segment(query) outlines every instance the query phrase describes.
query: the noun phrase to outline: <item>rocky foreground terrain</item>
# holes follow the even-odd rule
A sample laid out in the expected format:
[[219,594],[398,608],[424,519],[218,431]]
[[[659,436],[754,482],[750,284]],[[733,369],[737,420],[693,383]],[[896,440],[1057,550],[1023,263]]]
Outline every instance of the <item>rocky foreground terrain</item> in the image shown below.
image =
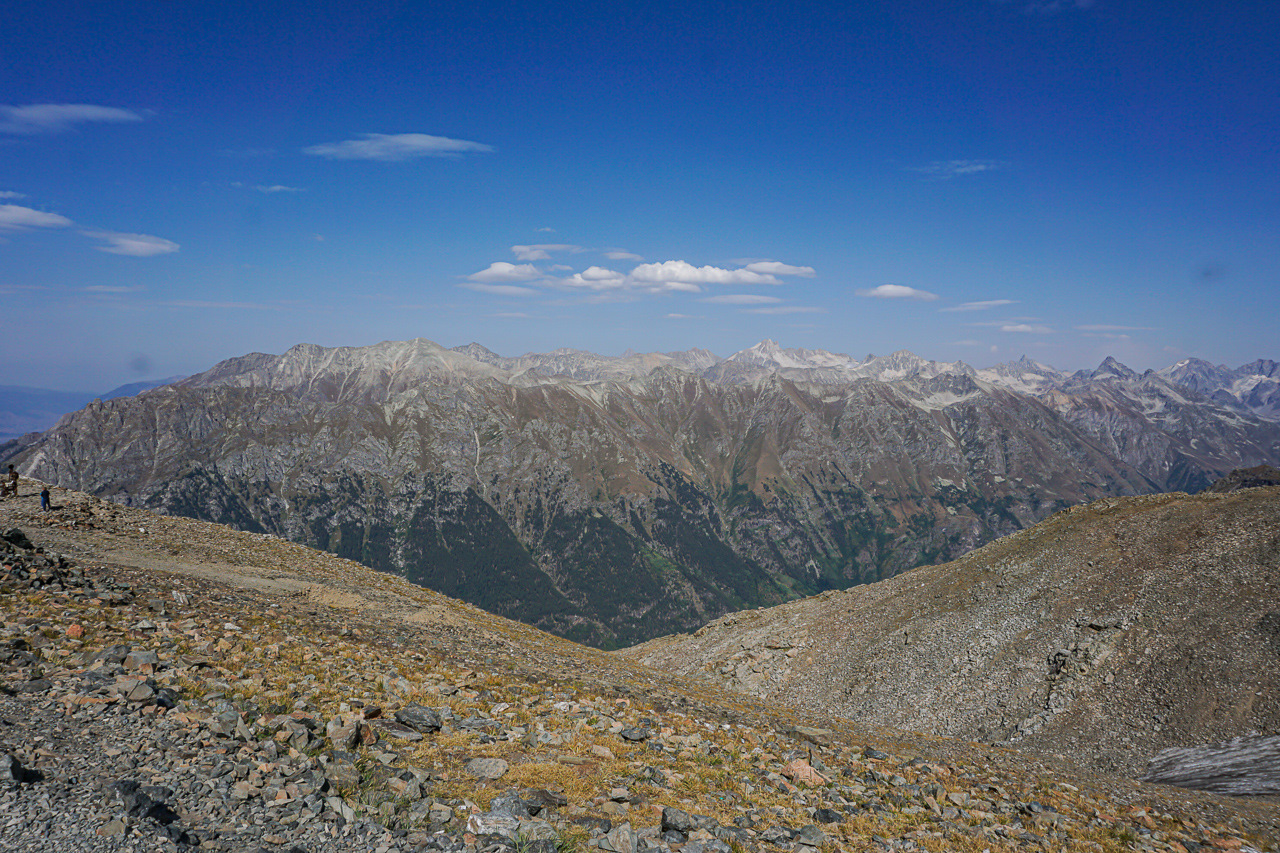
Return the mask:
[[559,639],[344,560],[269,537],[120,506],[56,488],[52,513],[39,513],[32,483],[24,480],[22,496],[0,504],[0,850],[448,851],[738,853],[749,851],[1187,851],[1280,849],[1280,804],[1149,785],[1088,769],[1063,756],[898,731],[803,708],[784,693],[769,704]]

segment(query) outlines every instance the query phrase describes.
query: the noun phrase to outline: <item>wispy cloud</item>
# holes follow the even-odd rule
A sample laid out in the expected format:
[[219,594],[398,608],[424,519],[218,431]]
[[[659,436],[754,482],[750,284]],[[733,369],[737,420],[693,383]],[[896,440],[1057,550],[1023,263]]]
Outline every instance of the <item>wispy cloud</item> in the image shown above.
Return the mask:
[[1000,326],[1000,331],[1008,333],[1043,334],[1052,334],[1053,330],[1046,326],[1021,323],[1019,324],[1006,324]]
[[13,204],[2,204],[0,208],[0,229],[15,230],[23,230],[34,228],[66,227],[73,224],[71,220],[63,216]]
[[953,306],[941,308],[940,311],[945,312],[963,312],[987,310],[1014,304],[1018,304],[1016,300],[1002,299],[995,299],[993,300],[988,300],[968,302]]
[[529,261],[550,259],[550,252],[571,252],[575,253],[585,251],[580,246],[565,244],[535,244],[531,245],[520,245],[512,246],[511,250],[519,260]]
[[1041,318],[1033,316],[1016,316],[998,320],[975,321],[964,324],[971,327],[990,327],[997,328],[1012,324],[1027,323],[1037,323],[1041,322]]
[[826,313],[826,308],[815,306],[773,306],[769,307],[746,309],[745,313],[772,315],[781,315],[805,313]]
[[14,191],[0,191],[0,199],[4,198],[17,199],[26,198],[26,195],[22,193]]
[[665,319],[681,320],[692,319],[704,319],[700,316],[692,315],[681,313],[668,313],[664,315]]
[[481,143],[416,133],[397,134],[362,134],[361,138],[342,141],[317,144],[303,149],[303,153],[339,160],[366,160],[386,162],[395,162],[427,157],[456,157],[469,152],[492,152],[494,147]]
[[192,309],[237,310],[251,310],[274,311],[283,310],[286,306],[259,303],[220,301],[188,300],[175,300],[155,303],[163,307],[187,308]]
[[474,282],[489,283],[527,281],[543,277],[542,273],[532,264],[515,265],[507,262],[492,262],[487,269],[466,276],[469,280]]
[[[1097,0],[1031,0],[1022,4],[1022,11],[1027,14],[1054,15],[1069,9],[1084,10],[1092,9]],[[1001,3],[1008,3],[1010,0],[1000,0]]]
[[1079,325],[1074,327],[1076,330],[1086,332],[1118,332],[1141,331],[1149,331],[1154,330],[1150,327],[1143,327],[1120,325],[1095,324],[1097,325]]
[[535,230],[540,233],[556,233],[556,229],[549,227],[541,227]]
[[496,284],[477,282],[467,282],[460,285],[468,289],[493,295],[504,296],[525,297],[538,295],[539,291],[534,288],[523,286],[507,284]]
[[152,235],[87,230],[80,232],[86,236],[104,241],[106,245],[96,247],[101,251],[116,254],[137,257],[147,257],[177,252],[181,246],[175,242]]
[[20,106],[0,105],[0,133],[28,135],[63,132],[73,129],[76,125],[90,123],[115,123],[144,121],[144,116],[132,110],[88,104],[33,104]]
[[241,148],[239,149],[224,149],[218,152],[220,156],[244,159],[255,159],[275,156],[276,150],[269,148]]
[[855,290],[857,296],[886,299],[908,299],[922,301],[933,301],[939,298],[936,294],[903,285],[886,284],[867,290]]
[[745,269],[749,271],[764,274],[810,277],[815,275],[814,268],[806,266],[796,266],[770,260],[763,260],[749,263],[745,265]]
[[754,294],[729,294],[708,297],[701,299],[702,302],[713,304],[744,305],[757,305],[778,303],[782,301],[780,297]]
[[610,260],[621,261],[642,261],[645,259],[641,256],[621,249],[610,249],[603,252],[604,257]]
[[136,292],[143,290],[142,286],[120,286],[98,285],[91,285],[83,288],[84,292],[107,294],[122,294]]
[[293,193],[304,192],[303,188],[294,187],[276,184],[277,185],[256,185],[254,189],[265,194],[288,193]]
[[532,319],[532,315],[524,312],[497,312],[489,315],[490,316],[498,318],[511,319]]
[[951,160],[947,161],[935,161],[921,166],[909,167],[908,170],[933,178],[942,180],[1000,170],[1006,168],[1006,164],[999,161],[989,160]]

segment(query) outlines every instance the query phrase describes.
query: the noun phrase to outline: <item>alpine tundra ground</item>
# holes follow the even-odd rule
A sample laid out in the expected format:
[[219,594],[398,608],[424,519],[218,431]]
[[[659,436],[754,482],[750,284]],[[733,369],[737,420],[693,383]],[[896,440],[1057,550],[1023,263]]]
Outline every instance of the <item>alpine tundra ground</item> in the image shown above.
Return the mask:
[[36,484],[24,480],[21,497],[0,502],[0,599],[3,609],[0,643],[0,844],[5,850],[340,850],[569,851],[705,853],[736,851],[1062,851],[1280,849],[1280,805],[1156,786],[1077,768],[1070,760],[793,712],[782,695],[770,704],[561,640],[336,557],[269,537],[137,510],[54,488],[52,512],[39,513]]

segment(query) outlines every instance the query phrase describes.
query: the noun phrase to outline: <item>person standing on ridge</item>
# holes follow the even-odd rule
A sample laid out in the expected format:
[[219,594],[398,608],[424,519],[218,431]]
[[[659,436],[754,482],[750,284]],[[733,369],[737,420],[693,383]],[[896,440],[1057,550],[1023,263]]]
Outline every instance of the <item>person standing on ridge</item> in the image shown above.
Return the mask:
[[46,484],[40,492],[41,506],[41,511],[45,512],[49,511],[50,503],[50,492],[48,487]]
[[19,475],[14,468],[14,464],[9,464],[7,476],[8,482],[8,487],[10,492],[14,497],[18,497],[18,491]]

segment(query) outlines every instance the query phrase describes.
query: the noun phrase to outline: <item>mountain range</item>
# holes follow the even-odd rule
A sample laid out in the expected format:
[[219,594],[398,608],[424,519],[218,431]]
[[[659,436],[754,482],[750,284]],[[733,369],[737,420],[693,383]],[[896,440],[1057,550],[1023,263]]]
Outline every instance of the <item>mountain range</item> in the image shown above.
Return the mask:
[[0,386],[0,441],[11,440],[28,433],[46,430],[53,426],[62,415],[80,408],[96,398],[109,399],[124,396],[132,396],[142,391],[181,380],[183,376],[172,376],[163,379],[143,381],[123,385],[103,394],[61,391],[21,386]]
[[1028,359],[979,371],[961,362],[932,362],[905,351],[861,360],[820,350],[785,349],[768,340],[723,360],[704,350],[607,357],[571,349],[507,358],[475,343],[450,349],[419,339],[364,347],[295,346],[281,356],[257,353],[225,361],[178,383],[125,399],[95,401],[45,433],[0,445],[0,456],[35,478],[121,501],[283,537],[325,549],[579,641],[610,648],[696,627],[722,614],[890,577],[914,566],[944,562],[1068,507],[1109,496],[1200,489],[1234,468],[1280,463],[1276,364],[1262,360],[1235,370],[1192,361],[1140,374],[1108,358],[1095,370],[1067,374]]

